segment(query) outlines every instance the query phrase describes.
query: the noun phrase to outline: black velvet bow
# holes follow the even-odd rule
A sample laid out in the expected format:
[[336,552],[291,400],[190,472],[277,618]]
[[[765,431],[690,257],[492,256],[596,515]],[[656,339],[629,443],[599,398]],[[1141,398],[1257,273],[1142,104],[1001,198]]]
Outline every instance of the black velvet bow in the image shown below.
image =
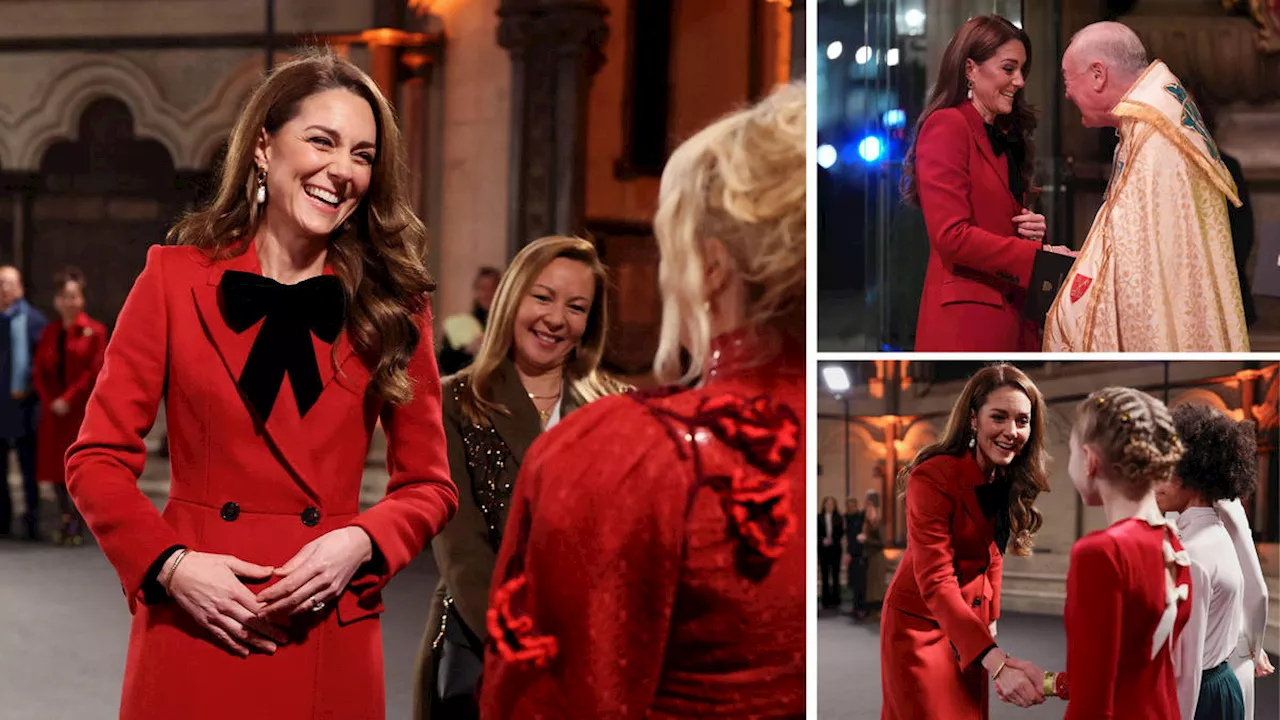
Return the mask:
[[985,128],[995,156],[999,157],[1006,153],[1011,148],[1012,142],[1008,135],[997,130],[993,125],[987,124]]
[[1006,481],[996,481],[996,482],[975,486],[974,491],[984,516],[995,519],[996,542],[1001,554],[1005,552],[1010,533],[1010,525],[1008,513],[1010,484]]
[[264,423],[268,419],[287,371],[300,415],[305,415],[318,399],[323,387],[311,337],[312,333],[325,342],[334,343],[345,323],[346,301],[343,286],[337,277],[329,275],[318,276],[293,285],[284,285],[260,275],[236,271],[225,271],[220,284],[222,313],[229,327],[238,334],[264,319],[237,384]]

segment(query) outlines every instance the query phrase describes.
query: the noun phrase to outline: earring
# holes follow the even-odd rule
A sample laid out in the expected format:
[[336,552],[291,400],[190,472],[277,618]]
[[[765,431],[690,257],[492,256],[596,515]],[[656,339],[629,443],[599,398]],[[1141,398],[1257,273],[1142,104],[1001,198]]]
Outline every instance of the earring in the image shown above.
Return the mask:
[[973,99],[973,85],[972,81],[968,81],[967,99],[971,100]]
[[267,194],[265,182],[266,183],[267,174],[265,170],[260,170],[257,177],[258,186],[256,194],[256,205],[261,205],[265,203]]
[[975,434],[971,434],[969,439],[968,446],[969,449],[974,449],[976,445],[976,432]]

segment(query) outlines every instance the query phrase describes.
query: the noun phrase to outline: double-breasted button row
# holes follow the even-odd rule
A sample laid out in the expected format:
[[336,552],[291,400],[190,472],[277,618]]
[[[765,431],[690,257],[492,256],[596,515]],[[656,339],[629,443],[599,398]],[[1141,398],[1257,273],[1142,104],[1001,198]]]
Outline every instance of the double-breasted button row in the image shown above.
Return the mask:
[[[320,522],[321,516],[320,511],[312,505],[303,510],[300,516],[301,522],[308,527],[314,527]],[[234,502],[226,502],[221,508],[220,515],[223,520],[229,522],[233,522],[237,520],[240,515],[240,508],[238,504]]]

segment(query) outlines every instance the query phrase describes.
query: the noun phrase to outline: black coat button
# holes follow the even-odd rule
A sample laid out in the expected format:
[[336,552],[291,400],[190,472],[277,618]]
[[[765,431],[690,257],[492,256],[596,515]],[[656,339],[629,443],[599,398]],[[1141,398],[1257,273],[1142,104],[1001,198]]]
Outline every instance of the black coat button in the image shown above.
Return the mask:
[[318,509],[314,507],[307,507],[301,514],[301,519],[303,524],[309,527],[314,527],[319,523],[321,515]]
[[230,522],[235,521],[239,516],[240,512],[240,508],[236,502],[227,502],[222,506],[220,514],[223,520]]
[[972,607],[976,608],[980,606],[982,598],[978,597],[979,598],[975,598],[972,602]]

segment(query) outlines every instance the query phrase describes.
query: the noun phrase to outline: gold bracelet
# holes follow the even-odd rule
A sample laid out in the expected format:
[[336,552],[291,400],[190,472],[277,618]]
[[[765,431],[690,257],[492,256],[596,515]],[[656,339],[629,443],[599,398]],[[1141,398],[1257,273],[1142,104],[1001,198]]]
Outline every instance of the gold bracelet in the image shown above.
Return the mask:
[[1057,673],[1046,671],[1045,670],[1043,680],[1043,694],[1046,696],[1054,696],[1056,693],[1055,682]]
[[992,674],[991,678],[994,683],[1001,671],[1005,668],[1007,661],[1007,655],[1004,661],[1003,659],[997,670]]
[[170,588],[170,584],[178,566],[185,557],[188,551],[185,547],[177,551],[174,556],[174,560],[165,578],[161,583],[166,593],[171,595]]

